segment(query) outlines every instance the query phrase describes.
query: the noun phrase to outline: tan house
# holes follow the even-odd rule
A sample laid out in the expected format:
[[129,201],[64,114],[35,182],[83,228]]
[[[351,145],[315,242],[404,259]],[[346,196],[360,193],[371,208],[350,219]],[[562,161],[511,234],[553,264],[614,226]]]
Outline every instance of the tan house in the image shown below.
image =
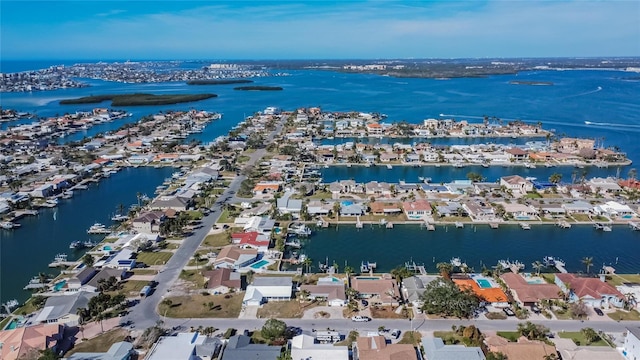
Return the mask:
[[239,246],[233,245],[229,245],[222,248],[217,257],[212,264],[214,268],[221,268],[238,269],[248,265],[257,260],[258,250],[253,248],[242,248]]
[[237,290],[241,290],[241,273],[235,272],[228,268],[219,268],[211,271],[204,272],[203,275],[207,280],[206,289],[210,294],[224,294],[229,292],[233,289]]
[[505,355],[507,359],[530,360],[545,360],[546,357],[557,353],[556,348],[552,346],[539,341],[531,341],[524,337],[520,337],[516,342],[512,342],[500,336],[495,335],[486,337],[485,342],[491,352],[499,352]]
[[33,358],[38,358],[42,350],[51,349],[57,352],[67,350],[58,348],[62,345],[65,326],[60,324],[40,324],[35,326],[22,327],[10,330],[0,331],[0,359],[5,360],[11,360]]
[[356,341],[354,353],[357,354],[357,359],[362,360],[418,360],[416,350],[411,344],[387,344],[384,336],[373,336],[371,337],[358,337]]
[[399,288],[394,279],[387,275],[388,276],[382,277],[356,276],[351,279],[351,287],[358,292],[362,298],[368,298],[373,304],[388,305],[399,305],[400,293]]

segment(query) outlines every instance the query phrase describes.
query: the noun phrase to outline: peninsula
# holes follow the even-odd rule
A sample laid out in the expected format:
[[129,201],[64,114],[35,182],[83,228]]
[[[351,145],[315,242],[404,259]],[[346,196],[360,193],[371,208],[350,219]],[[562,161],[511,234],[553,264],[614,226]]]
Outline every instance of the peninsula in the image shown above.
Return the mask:
[[202,80],[191,80],[186,82],[187,85],[217,85],[236,84],[249,83],[253,83],[253,80],[241,79],[230,79],[226,80],[212,79],[204,79]]
[[235,87],[234,90],[247,91],[280,91],[284,89],[282,87],[272,86],[242,86],[240,87]]
[[215,97],[218,95],[214,94],[166,94],[160,95],[140,93],[134,94],[113,94],[90,96],[73,99],[60,100],[60,105],[90,104],[101,103],[101,102],[111,100],[112,102],[111,106],[133,106],[166,105],[198,101]]

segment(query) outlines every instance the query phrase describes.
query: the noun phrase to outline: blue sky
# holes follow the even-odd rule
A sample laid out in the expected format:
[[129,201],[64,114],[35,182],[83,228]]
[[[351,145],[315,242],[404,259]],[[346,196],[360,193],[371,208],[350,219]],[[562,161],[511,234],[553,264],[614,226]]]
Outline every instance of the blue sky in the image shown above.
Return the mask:
[[583,56],[640,56],[640,0],[612,1],[515,1],[400,1],[382,0],[360,1],[131,1],[49,1],[1,0],[0,5],[0,50],[3,59],[284,59],[518,57]]

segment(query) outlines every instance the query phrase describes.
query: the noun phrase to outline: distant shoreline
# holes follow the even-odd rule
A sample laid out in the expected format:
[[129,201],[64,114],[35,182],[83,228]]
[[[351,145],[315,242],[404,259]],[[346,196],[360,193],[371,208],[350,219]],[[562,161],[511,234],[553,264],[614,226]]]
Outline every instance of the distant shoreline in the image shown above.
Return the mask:
[[159,95],[140,93],[134,94],[110,94],[93,96],[89,96],[72,99],[61,100],[60,105],[91,104],[100,103],[104,101],[111,100],[112,102],[111,106],[133,106],[156,105],[168,105],[189,102],[193,102],[216,97],[216,94],[171,94]]
[[555,84],[553,82],[545,81],[533,81],[517,80],[513,80],[509,82],[509,84],[516,85],[521,85],[540,86],[551,86]]
[[242,86],[240,87],[235,87],[234,90],[245,91],[280,91],[284,89],[282,87],[272,86]]
[[187,85],[219,85],[234,84],[253,83],[253,80],[241,79],[232,79],[230,80],[191,80],[186,82]]

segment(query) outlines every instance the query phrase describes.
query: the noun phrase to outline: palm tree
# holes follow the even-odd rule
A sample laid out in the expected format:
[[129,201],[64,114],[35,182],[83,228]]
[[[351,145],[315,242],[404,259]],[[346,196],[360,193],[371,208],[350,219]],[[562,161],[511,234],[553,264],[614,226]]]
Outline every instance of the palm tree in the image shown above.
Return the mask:
[[451,263],[445,262],[441,262],[436,265],[436,266],[442,276],[446,279],[450,279],[450,275],[453,269],[453,265]]
[[532,267],[535,269],[538,276],[540,275],[540,271],[543,266],[543,264],[539,261],[534,261],[536,262],[532,263]]
[[334,202],[333,209],[334,215],[337,221],[338,220],[339,220],[340,211],[341,207],[340,202]]
[[310,295],[310,291],[306,289],[304,289],[300,291],[300,295],[301,301],[306,301]]
[[636,168],[633,168],[629,170],[628,174],[628,178],[632,180],[636,180],[635,179],[637,175],[637,171]]
[[306,273],[309,273],[310,269],[311,266],[313,262],[311,258],[310,257],[306,257],[303,261],[302,263],[306,268]]
[[120,215],[124,215],[125,213],[125,207],[123,203],[120,203],[118,206],[118,214]]
[[198,271],[198,267],[199,263],[202,259],[201,255],[198,253],[194,253],[193,258],[196,264],[196,272]]
[[589,273],[590,268],[593,264],[593,257],[583,257],[581,261],[586,267],[586,272]]

